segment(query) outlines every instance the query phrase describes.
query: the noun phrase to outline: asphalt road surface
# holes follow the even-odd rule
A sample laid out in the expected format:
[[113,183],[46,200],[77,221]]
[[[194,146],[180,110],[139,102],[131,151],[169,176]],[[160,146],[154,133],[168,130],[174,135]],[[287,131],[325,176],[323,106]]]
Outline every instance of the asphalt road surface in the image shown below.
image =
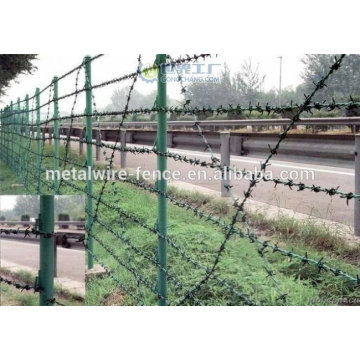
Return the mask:
[[[273,183],[263,182],[257,185],[253,193],[253,199],[258,201],[322,218],[352,225],[353,223],[354,200],[349,201],[348,205],[345,199],[335,196],[331,197],[323,193],[316,193],[306,190],[299,192],[296,188],[292,190],[280,184],[275,188]],[[291,174],[297,183],[302,176],[302,182],[308,185],[320,185],[327,188],[336,187],[340,185],[339,190],[346,192],[354,192],[354,170],[350,164],[346,167],[322,165],[306,162],[305,158],[301,162],[281,161],[274,159],[268,169],[272,170],[272,176],[277,178],[281,175],[285,177]],[[168,169],[172,171],[176,169],[180,171],[181,181],[188,182],[214,190],[220,191],[220,180],[214,180],[214,170],[196,167],[175,160],[168,159]],[[156,155],[135,155],[127,153],[127,167],[136,169],[139,165],[143,169],[156,170]],[[260,163],[266,157],[260,158],[237,156],[231,156],[231,165],[239,169],[260,170]],[[231,184],[236,195],[242,196],[249,184],[249,179],[235,179]],[[209,153],[175,149],[171,151],[190,157],[194,157],[204,160],[211,161]],[[206,178],[199,172],[199,178],[193,180],[187,178],[187,171],[198,168],[202,171],[206,171]]]
[[[280,184],[275,188],[273,183],[263,182],[256,186],[252,196],[254,200],[322,218],[343,223],[349,225],[353,225],[354,200],[350,200],[348,205],[345,199],[335,196],[331,197],[323,193],[316,193],[306,190],[299,192],[296,188],[292,190]],[[295,160],[284,159],[274,156],[268,169],[272,171],[272,177],[279,177],[282,171],[287,171],[284,176],[289,175],[291,171],[296,171],[292,175],[295,182],[299,181],[302,175],[301,182],[310,185],[319,185],[323,187],[330,188],[339,186],[339,190],[346,192],[354,192],[354,164],[350,162],[325,162],[321,160],[304,158],[299,155]],[[168,159],[168,167],[169,171],[180,170],[180,176],[178,180],[191,183],[214,190],[220,191],[220,180],[214,180],[214,169],[207,169]],[[127,152],[127,167],[133,169],[139,167],[143,170],[155,170],[157,166],[156,155],[141,154],[135,155]],[[254,172],[255,166],[260,172],[260,162],[266,158],[267,153],[258,157],[238,156],[231,156],[231,164],[238,169],[248,169]],[[206,152],[193,151],[174,148],[168,150],[192,158],[210,161],[210,154]],[[249,184],[249,180],[244,179],[231,181],[235,195],[241,197]],[[206,177],[201,175],[195,180],[188,178],[187,174],[190,169],[199,169],[206,172]],[[120,161],[119,151],[115,152],[114,164],[119,165]],[[78,151],[78,143],[72,142],[71,148]],[[112,153],[108,148],[107,155]],[[92,153],[95,154],[95,146]],[[300,177],[295,180],[295,176]]]
[[[39,244],[37,243],[5,239],[1,238],[0,241],[0,262],[3,260],[25,266],[35,269],[39,269]],[[84,282],[85,272],[85,254],[84,250],[72,249],[66,249],[59,247],[57,248],[58,264],[58,277],[61,277],[81,282]]]

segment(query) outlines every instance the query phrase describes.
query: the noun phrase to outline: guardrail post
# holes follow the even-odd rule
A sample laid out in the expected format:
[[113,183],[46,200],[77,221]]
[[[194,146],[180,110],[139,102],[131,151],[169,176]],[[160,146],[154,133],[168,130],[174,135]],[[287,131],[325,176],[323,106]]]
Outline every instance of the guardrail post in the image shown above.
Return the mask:
[[[59,144],[60,140],[59,127],[59,117],[58,94],[58,77],[54,75],[53,82],[53,114],[54,124],[53,131],[54,145],[53,149],[54,155],[54,166],[55,174],[56,174],[59,169],[59,158],[60,154],[59,149],[60,149]],[[55,189],[55,193],[58,194],[59,190],[59,180],[56,175],[55,176],[54,185]]]
[[122,168],[126,168],[127,163],[126,162],[127,152],[122,149],[125,149],[126,147],[126,129],[121,129],[120,138],[121,144],[120,161],[120,167]]
[[48,135],[48,139],[49,145],[52,145],[53,129],[53,127],[48,127],[48,133],[47,131]]
[[35,96],[36,108],[36,134],[37,154],[37,167],[38,177],[37,194],[41,194],[41,142],[41,130],[40,123],[41,115],[40,110],[41,112],[40,105],[40,89],[36,88]]
[[242,155],[243,151],[243,136],[239,135],[233,135],[233,137],[230,133],[230,153],[232,153],[236,155]]
[[224,168],[223,177],[222,175],[221,184],[221,196],[224,197],[229,197],[230,195],[229,191],[227,190],[226,186],[230,184],[228,177],[229,176],[229,172],[227,171],[230,166],[230,132],[220,132],[220,138],[221,146],[220,150],[221,152],[221,164]]
[[96,155],[96,161],[100,161],[101,144],[101,130],[99,129],[97,130],[96,131],[96,144],[95,149]]
[[83,141],[85,137],[85,132],[83,128],[80,133],[79,142],[79,155],[83,155],[83,146],[84,142]]
[[[85,82],[86,104],[86,151],[86,165],[92,171],[93,164],[92,151],[92,94],[91,71],[91,56],[86,56],[84,60],[85,64]],[[93,223],[92,183],[92,179],[87,179],[87,197],[86,202],[87,222],[86,226],[89,232],[87,238],[87,246],[89,250],[87,254],[88,265],[88,269],[92,269],[94,264],[94,260],[92,255],[94,247],[93,240],[90,229]]]
[[[355,194],[360,194],[360,134],[356,134],[355,137]],[[360,236],[360,199],[356,198],[358,199],[353,199],[355,200],[354,209],[354,231],[356,236]]]
[[54,195],[40,195],[40,202],[39,230],[42,234],[40,236],[40,265],[39,276],[40,298],[40,306],[50,306],[53,304],[50,300],[54,298],[54,236],[47,236],[46,234],[54,234]]
[[168,148],[172,148],[174,144],[173,143],[173,133],[167,133],[167,146]]
[[[158,305],[165,306],[167,303],[166,299],[167,293],[167,243],[165,238],[167,234],[167,200],[166,195],[167,187],[167,183],[163,176],[164,172],[167,168],[167,157],[159,154],[157,157],[157,166],[160,173],[160,177],[157,181],[157,189],[159,190],[158,199],[158,210],[157,229],[159,233],[158,240],[158,260],[159,264],[158,275],[158,281],[157,285],[160,297],[159,296]],[[162,74],[162,70],[165,69],[163,65],[166,61],[166,54],[158,54],[156,57],[156,63],[158,67],[157,94],[157,106],[161,108],[165,108],[167,104],[167,94],[165,74]],[[165,111],[161,110],[158,113],[157,140],[157,150],[161,153],[166,153],[167,149],[167,115]]]

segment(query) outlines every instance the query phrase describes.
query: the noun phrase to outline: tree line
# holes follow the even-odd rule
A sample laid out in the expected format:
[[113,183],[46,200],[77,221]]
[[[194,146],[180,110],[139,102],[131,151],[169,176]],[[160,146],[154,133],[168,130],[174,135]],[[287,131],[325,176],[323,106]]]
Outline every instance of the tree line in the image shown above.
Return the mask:
[[[279,89],[263,90],[263,84],[267,75],[260,73],[258,64],[254,64],[250,59],[243,62],[239,72],[232,72],[228,65],[224,64],[223,69],[219,75],[220,82],[192,83],[186,87],[186,93],[182,96],[190,101],[191,106],[209,106],[216,107],[221,104],[244,105],[261,103],[274,105],[279,103]],[[330,103],[333,99],[338,102],[345,102],[351,100],[360,101],[360,54],[351,54],[344,58],[342,66],[329,80],[326,87],[318,92],[314,97],[314,101],[321,102],[326,101]],[[334,60],[335,55],[327,54],[307,54],[302,57],[301,62],[305,65],[301,77],[303,82],[294,88],[286,88],[282,90],[281,99],[281,106],[288,106],[291,102],[301,104],[304,99],[304,95],[312,91],[314,84],[326,74]],[[134,90],[129,108],[153,107],[156,97],[156,92],[146,95]],[[123,88],[114,91],[110,103],[105,110],[114,110],[124,108],[127,98],[128,88]],[[182,102],[168,97],[168,105],[178,105]],[[317,112],[316,116],[329,116],[328,113]],[[127,120],[141,120],[141,116],[136,117]],[[359,115],[347,112],[341,115]],[[214,114],[207,114],[206,117],[210,117]],[[338,111],[332,115],[340,115]],[[253,114],[257,118],[261,114]]]

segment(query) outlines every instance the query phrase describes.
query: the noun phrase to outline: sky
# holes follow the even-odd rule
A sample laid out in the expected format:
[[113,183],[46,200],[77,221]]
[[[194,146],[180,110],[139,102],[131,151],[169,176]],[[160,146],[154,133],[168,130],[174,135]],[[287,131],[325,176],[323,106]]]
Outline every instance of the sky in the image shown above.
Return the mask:
[[3,195],[5,196],[0,196],[0,211],[5,210],[9,210],[13,209],[16,203],[16,200],[17,196]]
[[[282,56],[282,88],[295,87],[302,82],[300,75],[303,69],[301,61],[302,54],[287,54],[225,54],[214,56],[205,63],[212,64],[212,75],[217,76],[223,68],[225,61],[233,73],[239,71],[244,61],[250,59],[255,66],[259,63],[259,73],[266,75],[263,90],[278,89],[279,85],[279,56]],[[1,98],[3,104],[8,104],[11,100],[15,102],[17,98],[23,99],[27,93],[31,96],[35,93],[36,87],[43,88],[50,83],[54,75],[59,76],[81,63],[84,54],[39,54],[38,59],[34,63],[38,69],[31,75],[22,75],[12,82],[10,87],[7,91],[7,95]],[[92,63],[92,85],[136,71],[138,54],[127,54],[111,54],[103,56]],[[131,85],[129,80],[95,90],[96,105],[99,109],[109,104],[111,95],[115,89]],[[75,90],[75,83],[76,73],[59,82],[59,96]],[[136,84],[136,89],[142,93],[147,94],[157,88],[155,83],[148,83],[140,78]],[[180,87],[178,82],[168,83],[168,93],[172,98],[180,99]],[[143,54],[143,65],[153,63],[155,54]],[[83,93],[77,100],[76,108],[81,112],[85,106]],[[72,108],[73,99],[69,99],[59,106],[68,110]],[[79,73],[79,87],[83,87],[84,79],[84,73]],[[44,92],[41,99],[41,103],[46,102],[51,94]],[[179,55],[173,54],[174,59]],[[193,73],[197,68],[192,67]]]

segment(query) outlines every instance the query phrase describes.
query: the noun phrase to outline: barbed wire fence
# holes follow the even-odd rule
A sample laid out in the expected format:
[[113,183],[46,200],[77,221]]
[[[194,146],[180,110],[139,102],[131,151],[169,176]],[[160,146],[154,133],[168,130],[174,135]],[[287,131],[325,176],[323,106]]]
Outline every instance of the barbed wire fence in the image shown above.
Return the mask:
[[[158,55],[153,65],[141,69],[141,55],[138,56],[136,68],[134,72],[92,85],[91,64],[104,56],[100,54],[92,57],[85,57],[83,62],[62,76],[56,77],[45,88],[36,90],[35,95],[13,103],[1,110],[1,131],[0,136],[1,160],[9,166],[29,193],[42,193],[58,194],[81,193],[86,196],[86,246],[89,270],[96,263],[100,264],[111,281],[136,304],[183,305],[198,305],[217,304],[208,295],[209,284],[225,295],[228,304],[262,305],[253,299],[241,282],[228,277],[218,268],[232,239],[245,240],[254,245],[254,251],[260,258],[264,268],[264,282],[269,278],[269,287],[276,291],[276,304],[287,304],[288,293],[281,285],[269,259],[270,252],[343,279],[355,289],[360,283],[359,276],[325,263],[322,258],[317,259],[283,248],[276,243],[261,239],[249,223],[244,207],[256,187],[263,181],[301,191],[311,190],[314,194],[324,193],[330,196],[339,196],[347,201],[360,199],[360,194],[341,192],[337,186],[330,188],[274,178],[270,179],[263,175],[293,126],[299,122],[301,113],[313,111],[360,108],[360,104],[353,101],[338,103],[334,99],[330,102],[313,102],[314,95],[325,86],[328,79],[340,68],[345,55],[336,58],[328,73],[314,85],[313,91],[304,97],[304,102],[283,107],[269,105],[220,105],[216,107],[192,107],[180,73],[178,79],[185,100],[180,107],[166,105],[166,69],[210,58],[210,54],[187,55],[174,58],[168,55]],[[211,156],[210,162],[168,151],[166,144],[167,129],[166,124],[168,115],[199,115],[207,113],[239,115],[254,112],[272,114],[294,113],[290,122],[280,134],[275,147],[269,147],[269,155],[261,164],[262,172],[253,176],[242,198],[237,198],[230,184],[226,184],[226,190],[233,200],[233,214],[230,220],[218,217],[168,193],[166,181],[161,177],[154,185],[130,176],[123,179],[106,179],[98,184],[89,176],[81,180],[58,178],[46,179],[47,170],[62,171],[74,168],[87,171],[96,167],[105,167],[109,172],[114,168],[116,157],[126,153],[145,156],[156,155],[161,175],[167,168],[167,159],[197,167],[219,170],[224,175],[229,172],[244,174],[248,171],[224,166],[214,153],[199,123],[195,122],[194,127]],[[213,231],[222,233],[222,240],[203,247],[200,252],[206,254],[206,260],[187,243],[176,238],[168,228],[167,202],[189,211],[197,218],[208,223]],[[158,114],[158,125],[156,141],[152,147],[128,146],[123,143],[123,125],[129,116]],[[157,196],[157,214],[155,223],[124,205],[119,200],[123,199],[121,183]],[[94,91],[108,86],[130,81],[125,107],[117,111],[97,111]],[[133,91],[139,76],[150,71],[157,72],[157,96],[154,106],[150,108],[130,108]],[[112,139],[103,139],[100,119],[119,115],[119,125]],[[62,80],[74,76],[74,90],[59,97],[59,86]],[[71,98],[72,103],[69,115],[60,115],[60,101]],[[79,97],[85,95],[86,110],[82,113],[76,113]],[[47,101],[41,104],[40,99],[47,91],[49,96]],[[72,150],[78,144],[81,156],[75,154]],[[128,230],[133,227],[140,229],[137,235]],[[182,272],[177,271],[175,264],[181,264]],[[45,120],[41,115],[41,109],[46,109]],[[105,161],[99,162],[101,151]],[[84,75],[81,81],[80,75],[83,70]],[[83,146],[87,146],[85,156]],[[94,163],[93,149],[96,154]]]
[[55,260],[54,249],[56,245],[54,227],[54,195],[41,195],[39,200],[40,202],[40,212],[39,217],[34,226],[28,226],[22,229],[21,228],[5,227],[0,228],[0,239],[2,235],[11,236],[17,236],[22,235],[24,239],[33,237],[40,238],[39,255],[39,269],[38,274],[35,278],[34,285],[24,281],[17,281],[17,274],[9,274],[5,276],[0,276],[0,284],[3,283],[22,291],[27,291],[39,294],[39,306],[50,306],[54,305],[65,306],[54,295]]

